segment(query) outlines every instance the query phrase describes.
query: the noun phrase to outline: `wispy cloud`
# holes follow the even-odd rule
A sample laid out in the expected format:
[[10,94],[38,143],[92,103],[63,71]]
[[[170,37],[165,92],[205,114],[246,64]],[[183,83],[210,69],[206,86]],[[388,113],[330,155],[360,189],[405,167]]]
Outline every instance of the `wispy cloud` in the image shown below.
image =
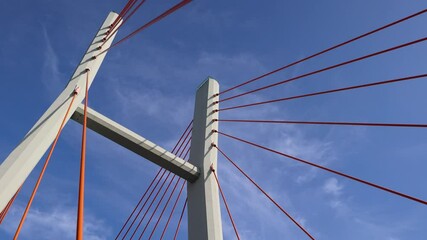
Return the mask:
[[60,90],[64,85],[66,81],[64,78],[64,74],[61,73],[59,69],[59,62],[57,54],[52,44],[46,28],[43,28],[43,37],[45,45],[44,57],[42,70],[41,77],[42,82],[45,86],[49,94],[57,94],[58,90]]
[[324,183],[323,188],[323,189],[326,193],[331,194],[335,196],[338,196],[342,194],[342,189],[343,191],[344,186],[339,184],[338,180],[335,178],[330,178]]
[[165,124],[172,122],[176,125],[183,125],[189,119],[186,116],[190,115],[192,109],[193,103],[183,97],[167,94],[158,89],[142,88],[122,87],[120,88],[115,88],[115,96],[121,106],[122,117],[123,116],[127,118],[145,117],[149,117],[154,120],[161,121]]
[[[76,209],[74,208],[61,206],[54,206],[46,210],[32,209],[29,213],[20,236],[24,239],[38,239],[42,240],[61,239],[75,239],[76,225]],[[104,221],[96,218],[92,215],[86,213],[84,235],[85,233],[85,239],[92,240],[102,240],[107,239],[111,231]],[[25,207],[18,202],[11,210],[9,214],[8,219],[1,227],[4,231],[13,236],[22,213]]]

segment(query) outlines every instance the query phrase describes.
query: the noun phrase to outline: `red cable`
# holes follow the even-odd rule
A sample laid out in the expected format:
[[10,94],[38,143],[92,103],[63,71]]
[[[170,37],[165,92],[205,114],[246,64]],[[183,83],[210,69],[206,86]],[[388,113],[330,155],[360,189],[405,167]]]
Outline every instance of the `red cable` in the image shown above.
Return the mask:
[[[118,15],[114,20],[112,24],[109,25],[109,29],[111,30],[116,24],[117,20],[118,22],[119,20],[120,19],[123,12],[128,6],[132,0],[129,0],[126,4],[122,9]],[[108,30],[107,33],[108,35]]]
[[149,190],[152,186],[157,178],[161,172],[161,170],[160,168],[156,175],[151,182],[149,186],[144,193],[140,199],[138,203],[135,207],[131,214],[129,216],[125,223],[118,234],[117,235],[115,239],[116,240],[117,240],[128,223],[132,217],[133,215],[139,207],[142,202],[143,199],[145,199],[145,197]]
[[[178,180],[175,185],[161,213],[159,218],[158,219],[155,226],[150,235],[149,239],[151,239],[167,207],[175,191],[178,184],[181,179],[178,179]],[[182,185],[181,189],[177,197],[177,199],[174,205],[169,218],[168,219],[167,223],[163,232],[162,233],[161,240],[163,237],[164,233],[171,218],[177,203],[181,195],[186,182],[184,181]],[[183,159],[186,159],[190,149],[189,147]],[[185,147],[184,148],[184,149],[187,148],[188,142],[192,141],[191,140],[191,136]],[[181,152],[180,157],[181,157],[183,152]]]
[[[152,213],[150,217],[138,239],[140,240],[149,226],[153,218],[162,202],[167,193],[169,189],[176,177],[176,175],[174,175],[168,184],[167,187],[163,193],[160,199]],[[174,189],[176,188],[177,184],[176,184]]]
[[341,172],[336,171],[320,165],[315,164],[299,158],[284,153],[253,143],[246,140],[223,133],[215,130],[217,132],[220,134],[225,136],[248,144],[268,151],[291,159],[324,170],[335,174],[364,184],[385,191],[399,196],[425,205],[427,205],[427,201],[422,200],[402,193],[370,182],[351,176]]
[[[176,152],[178,156],[178,153],[180,153],[179,156],[180,158],[182,154],[182,152],[188,144],[188,138],[192,131],[192,127],[189,132],[187,134],[184,139],[181,143]],[[185,146],[184,149],[181,150],[181,149],[183,146],[185,142]],[[191,136],[190,139],[191,141]]]
[[[171,200],[174,193],[175,192],[178,185],[181,180],[182,179],[178,179],[165,205],[164,206],[160,215],[156,222],[156,223],[149,237],[149,240],[152,239],[152,238],[159,223],[163,216],[164,212],[165,212],[170,201]],[[185,181],[184,182],[185,184]]]
[[180,217],[179,221],[178,222],[177,228],[174,236],[174,240],[176,240],[180,229],[181,224],[183,217],[188,201],[188,199],[186,199],[186,200],[183,207]]
[[123,18],[134,5],[137,1],[138,0],[129,0],[128,4],[125,7],[119,15]]
[[187,152],[185,154],[184,160],[185,158],[189,153],[191,149],[191,145],[187,150]]
[[[116,26],[119,21],[120,17],[121,19],[125,13],[126,12],[127,12],[130,5],[136,1],[137,0],[129,0],[127,3],[122,9],[116,18],[110,26],[110,31]],[[108,37],[108,34],[107,35]]]
[[314,240],[314,236],[313,238],[308,231],[306,231],[302,225],[301,225],[282,207],[266,192],[248,175],[233,161],[221,150],[218,146],[214,145],[223,156],[229,161],[253,184],[272,202],[275,206],[279,208],[281,212],[285,214],[289,219],[303,231],[309,238]]
[[[181,141],[183,139],[184,135],[186,136],[188,135],[187,132],[190,128],[193,123],[193,119],[188,125],[184,132],[181,136],[179,140],[175,146],[172,151],[172,153],[174,152]],[[192,129],[192,127],[190,131],[191,133]],[[184,138],[187,139],[187,137]],[[178,153],[178,152],[179,151],[175,152]]]
[[47,157],[41,171],[29,200],[23,214],[13,239],[17,240],[22,228],[24,222],[34,199],[36,193],[43,177],[48,164],[55,148],[58,141],[59,137],[66,122],[69,113],[74,102],[75,98],[78,93],[77,89],[75,89],[72,95],[70,105],[69,105],[64,117],[62,121],[56,136],[53,142]]
[[[144,208],[154,191],[157,187],[163,177],[166,172],[166,170],[165,170],[154,188],[151,192],[147,199],[144,203],[142,207],[139,211],[135,218],[132,222],[130,226],[126,232],[123,238],[123,239],[125,238],[135,222],[138,218]],[[185,142],[188,135],[191,131],[191,129],[189,132],[190,126],[191,126],[193,121],[191,121],[184,132],[181,136],[179,140],[173,149],[172,151],[173,153],[179,144],[181,142],[181,145],[176,153],[178,153],[179,149],[181,148],[183,143]],[[182,142],[181,141],[183,139],[184,135],[186,135],[183,141]],[[137,230],[140,224],[138,224],[138,226],[136,230],[135,231]],[[159,171],[160,172],[162,169],[159,170]],[[188,133],[187,132],[188,130]],[[162,186],[163,188],[163,185]]]
[[290,67],[306,61],[310,59],[331,51],[355,41],[358,40],[385,29],[397,24],[405,21],[427,12],[427,9],[425,9],[421,11],[391,23],[384,26],[376,29],[369,32],[356,37],[329,48],[304,58],[289,64],[257,77],[237,85],[221,92],[218,94],[222,94],[235,89],[263,78],[275,73],[281,71]]
[[4,210],[1,212],[0,217],[0,224],[4,221],[4,217],[5,218],[7,214],[10,209],[10,208],[13,204],[22,187],[22,185],[17,191],[10,201],[8,203]]
[[[191,141],[192,137],[190,136],[189,136],[192,132],[192,126],[184,138],[180,145],[176,151],[176,155],[181,158],[183,154],[183,153],[187,147],[188,145]],[[185,158],[188,155],[185,155],[184,160]],[[184,144],[185,142],[185,146]]]
[[217,176],[214,168],[211,165],[211,171],[214,175],[215,179],[219,189],[224,203],[226,207],[227,212],[233,227],[236,235],[237,239],[240,240],[240,235],[239,237],[238,231],[232,216],[227,202],[225,196],[223,192]]
[[142,211],[148,202],[154,192],[159,184],[160,184],[160,182],[163,178],[163,177],[167,171],[164,169],[160,169],[160,171],[164,171],[163,172],[161,176],[157,182],[156,182],[155,186],[151,191],[149,195],[135,217],[122,238],[123,239],[125,239],[127,235],[132,228]]
[[[124,239],[127,235],[134,224],[138,218],[151,196],[154,192],[166,172],[166,170],[165,170],[154,188],[151,192],[147,199],[132,222],[130,226],[126,232],[123,238]],[[191,126],[193,121],[191,121],[188,125],[186,129],[173,149],[172,152],[174,152],[178,145],[180,145],[176,153],[177,154],[185,141],[186,141],[188,137],[191,132]],[[169,173],[156,194],[152,201],[150,205],[144,214],[143,218],[140,221],[133,233],[131,237],[132,239],[136,232],[139,228],[152,205],[163,187],[170,175],[170,171]],[[178,143],[181,142],[181,144]]]
[[[156,207],[151,216],[139,238],[140,239],[141,239],[146,230],[155,214],[163,199],[168,190],[176,176],[175,174],[172,179],[170,181],[166,189]],[[192,138],[190,136],[187,141],[184,147],[181,152],[178,156],[181,157],[188,145]],[[168,200],[164,207],[165,208],[167,207],[170,200],[178,184],[178,180],[174,187]],[[153,232],[150,237],[150,239],[153,233],[154,233],[155,229],[163,214],[164,210],[163,210],[161,215],[159,218],[155,228],[154,228]],[[186,138],[189,136],[188,134],[191,133],[191,129],[187,134]],[[188,156],[186,155],[185,154],[184,159]],[[179,151],[178,149],[177,153]],[[184,140],[183,143],[185,140],[184,138]]]
[[16,195],[16,193],[8,203],[4,209],[0,214],[0,224],[2,223],[10,208],[15,198]]
[[80,171],[79,181],[78,204],[77,216],[76,239],[78,240],[83,240],[84,224],[84,207],[85,185],[85,177],[86,155],[86,150],[87,128],[87,113],[88,103],[89,81],[89,69],[86,69],[86,80],[85,89],[84,112],[83,120],[82,137],[81,152]]
[[[107,35],[104,41],[101,45],[102,48],[104,44],[120,29],[139,8],[144,4],[146,0],[142,0],[128,16],[124,19],[123,20],[119,26],[113,31]],[[111,29],[114,29],[115,25],[114,27]]]
[[[150,184],[146,191],[141,198],[138,203],[135,207],[131,214],[129,216],[125,223],[116,237],[115,240],[117,240],[128,223],[132,217],[133,215],[140,205],[146,194],[149,190],[159,175],[162,170],[162,168],[160,168]],[[190,122],[180,137],[178,141],[174,147],[172,151],[173,154],[180,143],[183,138],[186,134],[193,122],[194,121],[190,121]]]
[[160,240],[162,240],[166,231],[168,227],[174,212],[179,201],[181,195],[185,186],[185,182],[186,184],[185,180],[182,184],[181,188],[176,200],[172,209],[170,215],[164,228],[162,232],[162,234],[160,238]]
[[[179,157],[181,157],[188,145],[191,141],[192,139],[192,137],[190,137],[187,141],[184,147],[179,155]],[[188,152],[190,148],[188,148],[187,152]]]
[[222,102],[226,101],[246,95],[252,93],[267,89],[272,87],[287,83],[303,78],[323,72],[333,69],[356,62],[369,58],[382,54],[399,49],[405,47],[419,43],[427,40],[427,37],[425,37],[420,39],[406,43],[387,49],[370,54],[357,58],[337,64],[318,70],[314,71],[304,74],[288,79],[275,83],[249,91],[230,97],[220,100],[218,102]]
[[[122,20],[126,14],[130,11],[138,0],[130,0],[129,3],[129,5],[125,8],[123,12],[120,13],[122,14],[119,14],[119,16]],[[115,21],[112,25],[110,29],[110,34],[111,32],[119,23],[120,22],[119,19],[115,19],[118,21]]]
[[167,174],[166,179],[162,182],[161,186],[152,200],[149,206],[145,212],[142,218],[139,222],[133,233],[130,238],[133,239],[134,236],[138,230],[142,223],[152,206],[156,200],[166,182],[169,178],[171,174],[171,172],[168,172],[168,176]]
[[182,0],[182,1],[166,11],[160,15],[153,19],[149,22],[137,29],[133,32],[128,35],[109,47],[109,48],[101,52],[96,56],[98,56],[104,53],[110,49],[118,45],[132,37],[138,33],[142,31],[161,20],[169,15],[183,7],[192,1],[193,0]]
[[215,119],[214,121],[226,122],[243,123],[262,123],[283,124],[307,124],[328,125],[335,125],[356,126],[366,126],[387,127],[409,127],[426,128],[427,124],[412,124],[390,123],[374,123],[352,122],[330,122],[308,121],[298,121],[276,120],[241,120],[221,119]]
[[[186,152],[183,159],[186,159],[191,149],[191,145]],[[189,159],[185,160],[188,161],[188,160]]]
[[217,110],[220,111],[224,111],[228,110],[248,107],[260,105],[277,102],[284,101],[292,100],[302,98],[320,95],[344,91],[356,89],[368,87],[381,85],[399,82],[418,79],[427,77],[427,74],[421,74],[423,75],[419,75],[401,78],[389,80],[384,81],[352,86],[348,87],[335,89],[331,90],[317,92],[308,94],[298,95],[290,97],[282,98],[271,100],[259,102],[248,104],[240,105],[232,107],[224,108]]

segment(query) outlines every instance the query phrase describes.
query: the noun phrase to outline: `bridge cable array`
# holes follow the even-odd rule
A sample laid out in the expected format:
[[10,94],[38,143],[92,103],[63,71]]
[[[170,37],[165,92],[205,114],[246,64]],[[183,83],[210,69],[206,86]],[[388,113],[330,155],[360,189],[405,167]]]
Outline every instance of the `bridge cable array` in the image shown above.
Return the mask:
[[7,214],[17,197],[19,193],[22,188],[22,184],[21,186],[8,203],[5,208],[0,214],[0,225],[3,222]]
[[[126,14],[133,6],[137,1],[133,1],[133,2],[129,8],[129,10],[122,16],[119,15],[116,19],[114,24],[110,26],[110,30],[108,31],[107,32],[107,36],[103,38],[103,43],[101,44],[101,48],[104,46],[107,41],[111,39],[112,36],[126,23],[137,11],[145,2],[145,0],[142,0],[132,11],[129,15],[125,17]],[[118,25],[120,21],[121,18],[122,20],[120,24],[121,25]],[[117,28],[114,27],[118,26],[117,27]]]
[[229,97],[219,100],[219,102],[223,102],[238,98],[246,95],[264,90],[294,81],[310,76],[341,67],[346,65],[370,58],[376,56],[403,48],[423,42],[427,40],[427,37],[425,37],[409,42],[390,48],[376,52],[356,58],[343,62],[324,68],[304,74],[284,80],[252,90],[242,93]]
[[219,131],[215,131],[221,135],[253,146],[288,158],[292,160],[296,161],[318,168],[329,172],[358,182],[390,193],[422,204],[427,206],[427,201],[405,194],[376,184],[344,173],[322,166],[305,160],[273,149],[245,140],[241,138],[237,137]]
[[[146,29],[165,18],[183,7],[190,3],[193,0],[182,0],[177,4],[167,10],[140,27],[135,30],[126,36],[114,43],[108,48],[102,51],[98,54],[96,55],[98,56],[119,45],[125,41],[133,37],[137,34]],[[130,16],[124,20],[120,27],[130,18]],[[114,34],[112,34],[104,40],[104,44],[109,38]],[[139,8],[145,0],[142,0],[142,3],[137,7]],[[132,12],[132,16],[133,14],[135,12]],[[114,31],[114,33],[116,32],[118,31]],[[111,26],[110,29],[111,31]]]
[[[376,86],[388,84],[401,82],[414,80],[419,79],[425,79],[427,76],[427,74],[420,74],[422,75],[408,76],[410,77],[399,78],[388,80],[359,85],[357,85],[341,88],[311,93],[293,96],[275,99],[266,101],[262,101],[253,103],[240,105],[229,107],[219,109],[218,111],[226,111],[230,110],[235,109],[250,107],[267,104],[272,103],[287,101],[322,95],[352,90]],[[420,127],[422,125],[417,125]]]
[[[160,239],[164,238],[179,202],[181,196],[184,191],[186,181],[161,168],[152,180],[118,233],[115,239],[125,239],[126,237],[142,239],[144,235],[150,233],[148,240],[153,238],[170,203],[174,202],[168,218],[162,230]],[[427,206],[427,201],[371,182],[267,147],[220,131],[214,130],[219,135],[266,151],[334,174],[404,198]],[[281,85],[344,66],[427,41],[427,37],[425,37],[389,48],[313,71],[294,77],[221,99],[216,103],[225,102]],[[221,96],[234,90],[321,55],[416,17],[424,14],[427,9],[418,12],[316,53],[234,86],[216,94]],[[233,123],[284,124],[334,125],[347,126],[390,127],[426,128],[427,124],[403,123],[342,122],[332,121],[307,121],[255,119],[214,119],[214,121]],[[425,79],[427,74],[410,76],[317,92],[257,102],[217,109],[216,111],[224,111],[261,105],[351,90],[394,83]],[[87,71],[86,80],[86,91],[82,139],[77,226],[77,239],[83,239],[84,192],[87,118],[88,96],[88,85],[89,71]],[[14,240],[18,238],[24,222],[54,150],[78,91],[76,88],[71,97],[71,101],[44,164],[15,234]],[[109,28],[103,43],[101,47],[136,13],[146,1],[142,0],[137,4],[138,0],[129,0]],[[227,155],[214,143],[213,145],[220,153],[226,159],[256,187],[284,214],[302,231],[311,239],[316,239],[280,205]],[[183,0],[135,30],[100,53],[101,54],[122,43],[188,4],[192,0]],[[192,121],[190,122],[171,152],[183,159],[187,159],[191,146]],[[237,239],[240,238],[237,228],[214,168],[212,165],[211,170],[214,176],[231,222]],[[187,204],[187,198],[182,207],[181,213],[175,230],[174,239],[177,239]],[[0,223],[2,222],[19,191],[19,189],[0,215]],[[150,228],[159,208],[161,210],[154,225]],[[177,189],[179,189],[178,194],[173,198]],[[167,199],[161,208],[163,199]],[[149,214],[148,220],[143,224]]]
[[286,65],[269,72],[262,75],[246,81],[237,85],[220,92],[219,95],[221,95],[240,87],[259,80],[266,77],[296,65],[304,62],[311,59],[329,52],[366,37],[396,25],[421,15],[427,12],[427,8],[418,12],[393,22],[385,25],[381,27],[368,32],[351,39],[338,44],[316,53],[302,59],[298,60]]
[[[235,223],[230,210],[225,196],[222,189],[215,171],[214,167],[211,165],[210,169],[213,174],[219,190],[223,201],[226,207],[227,212],[230,220],[232,224],[237,239],[240,240],[240,237]],[[214,143],[213,146],[215,146]]]
[[72,106],[79,91],[79,89],[75,88],[72,94],[70,103],[65,114],[58,130],[55,138],[52,144],[41,171],[32,192],[25,209],[13,238],[15,240],[17,240],[27,216],[32,204],[43,177],[49,162],[51,158],[58,141],[69,114]]
[[[124,239],[128,236],[129,232],[133,229],[130,239],[133,239],[142,225],[151,208],[160,194],[163,187],[166,183],[169,183],[165,191],[164,191],[150,217],[139,236],[138,239],[141,239],[144,235],[154,217],[164,198],[176,176],[175,174],[170,181],[169,178],[172,174],[170,171],[167,175],[165,180],[161,181],[168,170],[160,169],[142,196],[132,212],[117,235],[115,239]],[[171,200],[173,195],[180,183],[182,181],[179,193],[176,197],[172,210],[170,211],[170,215],[162,231],[161,239],[163,239],[171,220],[176,207],[183,192],[186,181],[179,179],[175,183],[173,189],[169,195],[168,199],[161,212],[150,234],[149,239],[153,237],[156,230]],[[191,142],[192,120],[183,133],[173,149],[172,152],[186,160],[190,150],[189,143]],[[152,188],[150,193],[147,198],[145,198],[149,190],[154,183],[156,182],[154,188]],[[155,196],[151,199],[159,184],[161,185],[155,194]],[[145,208],[144,212],[142,218],[138,218]],[[146,200],[140,208],[140,205],[144,199]],[[138,220],[138,223],[134,229],[132,228]],[[134,217],[134,215],[139,207],[139,211]],[[148,208],[145,207],[150,200]],[[156,180],[161,173],[161,177],[156,181]],[[133,219],[131,223],[129,225],[130,219]],[[123,231],[127,228],[126,232]]]
[[[320,73],[331,70],[383,54],[414,45],[426,41],[427,37],[405,43],[333,65],[314,71],[245,92],[232,96],[220,99],[217,103],[224,102],[267,89]],[[286,101],[303,98],[370,87],[422,79],[426,78],[427,74],[415,75],[364,84],[293,96],[265,101],[233,106],[224,108],[220,108],[214,111],[223,111],[260,105],[276,102]],[[330,125],[353,126],[389,127],[426,128],[427,124],[397,123],[352,122],[320,121],[265,120],[247,119],[214,119],[214,121],[233,123],[253,123],[286,124],[307,124]],[[217,94],[221,96],[226,93],[258,80],[326,53],[401,23],[426,13],[427,9],[418,12],[366,33],[299,60],[232,87]],[[219,131],[215,131],[222,136],[230,138],[256,147],[312,166],[370,186],[425,205],[426,201],[352,176],[287,154],[263,146]],[[251,178],[217,146],[214,144],[213,146],[254,185],[283,213],[311,239],[316,239],[300,224],[264,190]],[[234,220],[220,184],[213,167],[212,172],[217,182],[221,196],[225,205],[237,239],[240,239]],[[174,239],[176,239],[178,231],[186,206],[187,202],[185,202],[182,211]],[[172,215],[168,219],[167,227]],[[164,234],[164,230],[161,237],[162,240]],[[150,239],[154,233],[152,232]]]
[[83,121],[82,134],[81,154],[80,169],[79,184],[78,201],[77,225],[76,239],[83,240],[84,228],[84,207],[85,185],[85,177],[86,155],[87,129],[87,111],[88,107],[89,87],[89,74],[90,70],[86,69],[85,93]]
[[398,127],[419,128],[427,128],[427,124],[420,124],[386,123],[377,123],[355,122],[335,122],[313,121],[301,121],[279,120],[264,120],[244,119],[214,119],[214,121],[233,123],[257,123],[280,124],[294,124],[317,125],[327,125],[350,126],[355,126],[378,127]]

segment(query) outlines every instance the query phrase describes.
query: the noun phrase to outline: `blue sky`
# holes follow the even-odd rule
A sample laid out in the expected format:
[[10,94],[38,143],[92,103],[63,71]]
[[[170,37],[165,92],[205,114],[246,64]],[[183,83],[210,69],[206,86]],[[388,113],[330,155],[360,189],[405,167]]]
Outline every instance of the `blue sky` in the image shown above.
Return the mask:
[[[427,3],[413,0],[343,1],[335,0],[313,1],[201,1],[194,2],[142,33],[109,52],[91,89],[90,106],[105,115],[170,150],[192,117],[195,88],[209,75],[219,80],[222,90],[315,52],[426,8]],[[0,1],[0,18],[2,33],[0,40],[0,70],[3,90],[0,96],[4,117],[0,119],[0,159],[5,159],[26,133],[62,90],[101,23],[111,9],[119,12],[125,1],[58,1],[40,0],[36,1]],[[338,240],[349,239],[421,240],[427,237],[427,207],[312,168],[225,138],[220,138],[220,147],[243,168],[318,239]],[[424,129],[242,124],[220,123],[220,130],[418,197],[425,200],[427,137]],[[426,78],[414,81],[224,112],[220,116],[226,118],[426,123],[427,116],[425,92],[427,85]],[[112,239],[157,171],[157,167],[90,131],[88,138],[87,192],[86,199],[86,239]],[[70,121],[62,135],[23,230],[21,239],[74,239],[81,126]],[[427,42],[416,45],[341,68],[224,103],[223,107],[425,73]],[[242,239],[306,239],[303,233],[282,214],[224,159],[220,158],[218,173]],[[416,18],[325,55],[236,90],[228,96],[423,37],[427,14]],[[40,169],[39,165],[28,179],[4,223],[0,227],[0,239],[11,239]],[[175,3],[168,1],[149,1],[119,34],[120,38]],[[224,239],[233,239],[233,231],[227,216],[223,211]],[[179,239],[187,239],[185,222]]]

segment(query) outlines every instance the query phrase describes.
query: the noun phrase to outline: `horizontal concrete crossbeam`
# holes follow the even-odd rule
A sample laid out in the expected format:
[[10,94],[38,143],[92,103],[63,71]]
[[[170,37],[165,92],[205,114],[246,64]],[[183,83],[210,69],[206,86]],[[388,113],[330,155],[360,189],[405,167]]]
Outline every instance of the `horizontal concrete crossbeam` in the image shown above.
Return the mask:
[[[106,117],[92,109],[88,108],[87,114],[88,114],[87,125],[90,129],[139,155],[152,162],[191,182],[196,181],[199,175],[199,169],[195,166],[189,163],[139,135]],[[83,120],[84,106],[80,105],[72,116],[71,118],[81,124]]]

